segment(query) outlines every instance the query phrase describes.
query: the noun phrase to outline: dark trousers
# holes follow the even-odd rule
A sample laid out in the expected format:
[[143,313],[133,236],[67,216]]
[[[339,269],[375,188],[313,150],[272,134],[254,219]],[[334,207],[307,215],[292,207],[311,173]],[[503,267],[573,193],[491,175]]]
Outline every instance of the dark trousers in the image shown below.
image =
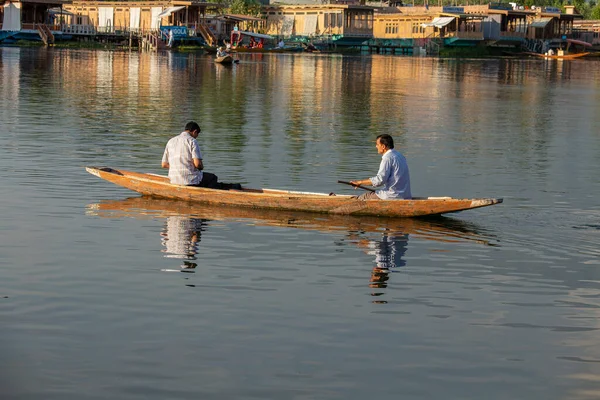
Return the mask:
[[203,172],[203,176],[202,180],[199,184],[193,185],[187,185],[189,186],[202,187],[214,189],[231,190],[231,189],[242,190],[242,186],[238,183],[233,184],[231,183],[226,183],[218,182],[218,178],[215,174]]
[[220,189],[218,181],[218,177],[214,174],[206,172],[203,172],[203,177],[200,183],[199,184],[191,185],[187,185],[189,186],[202,187],[216,189]]

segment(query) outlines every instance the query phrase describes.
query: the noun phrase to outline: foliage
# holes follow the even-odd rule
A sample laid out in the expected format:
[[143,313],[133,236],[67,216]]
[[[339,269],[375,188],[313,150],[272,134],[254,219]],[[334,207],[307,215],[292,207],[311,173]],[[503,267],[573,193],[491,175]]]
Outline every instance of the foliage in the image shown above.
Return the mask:
[[256,16],[260,15],[261,8],[261,4],[256,0],[232,0],[229,8],[229,12],[233,14],[239,14]]
[[600,5],[596,5],[591,11],[590,18],[596,20],[600,20]]

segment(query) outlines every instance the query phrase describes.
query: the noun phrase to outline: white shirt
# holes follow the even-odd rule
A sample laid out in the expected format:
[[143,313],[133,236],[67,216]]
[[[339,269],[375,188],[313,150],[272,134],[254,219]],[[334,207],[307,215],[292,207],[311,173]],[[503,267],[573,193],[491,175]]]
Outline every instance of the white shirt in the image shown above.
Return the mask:
[[382,199],[412,199],[410,186],[410,182],[408,166],[405,157],[400,153],[394,149],[389,149],[383,154],[378,173],[375,177],[370,178],[373,187],[384,186],[381,190],[376,190],[376,195]]
[[162,162],[169,162],[169,176],[171,184],[188,185],[192,185],[199,184],[204,174],[194,166],[193,158],[202,159],[200,148],[196,140],[186,130],[180,134],[170,139],[167,144],[163,155]]

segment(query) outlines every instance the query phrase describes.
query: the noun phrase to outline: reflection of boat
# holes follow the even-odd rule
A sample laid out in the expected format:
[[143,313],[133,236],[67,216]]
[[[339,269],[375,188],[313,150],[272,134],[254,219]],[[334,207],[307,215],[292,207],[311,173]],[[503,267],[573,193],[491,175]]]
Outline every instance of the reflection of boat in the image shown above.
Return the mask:
[[410,200],[357,200],[354,196],[307,192],[267,189],[220,190],[171,184],[166,176],[133,172],[105,167],[85,167],[88,172],[100,178],[145,195],[157,197],[198,202],[216,205],[227,205],[295,211],[305,211],[335,214],[364,215],[394,217],[414,217],[455,212],[501,203],[502,199],[489,198],[471,199],[456,199],[448,197],[415,198]]
[[[567,39],[562,43],[560,44],[558,48],[554,49],[550,49],[549,52],[543,53],[528,52],[522,53],[526,55],[539,57],[549,59],[572,59],[584,57],[591,53],[581,50],[587,48],[592,47],[592,44],[583,41],[572,39]],[[571,48],[580,49],[578,50],[571,51]]]
[[342,215],[316,215],[312,213],[287,211],[264,210],[234,207],[218,207],[188,202],[158,199],[146,197],[134,197],[122,200],[104,200],[98,203],[88,205],[87,214],[110,218],[122,218],[127,217],[139,219],[148,218],[159,218],[182,217],[197,220],[219,220],[244,221],[250,224],[260,226],[272,226],[296,228],[326,232],[381,233],[392,235],[396,233],[403,234],[412,234],[419,237],[436,241],[451,242],[466,240],[487,243],[480,233],[478,228],[471,224],[459,220],[441,217],[433,219],[384,219],[372,217],[361,217]]
[[231,55],[224,55],[226,56],[216,57],[215,59],[215,63],[227,64],[231,64],[233,63],[233,59]]

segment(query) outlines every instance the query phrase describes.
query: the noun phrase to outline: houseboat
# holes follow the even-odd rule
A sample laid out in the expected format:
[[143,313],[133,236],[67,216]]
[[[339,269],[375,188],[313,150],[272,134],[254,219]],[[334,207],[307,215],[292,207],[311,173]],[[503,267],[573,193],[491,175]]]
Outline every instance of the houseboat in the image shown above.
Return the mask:
[[169,34],[173,35],[176,42],[203,41],[211,45],[215,45],[218,39],[207,24],[206,17],[207,12],[221,11],[221,4],[194,0],[186,1],[171,0],[145,1],[98,1],[74,0],[63,8],[74,14],[65,30],[77,34],[87,34],[142,35],[156,46],[165,45]]
[[344,3],[343,2],[328,4],[296,5],[271,4],[263,7],[263,13],[266,19],[266,34],[284,38],[288,40],[309,41],[318,45],[326,45],[330,47],[353,47],[360,46],[366,41],[373,37],[373,24],[375,7],[367,6],[357,3]]
[[62,32],[61,25],[64,18],[70,13],[63,8],[69,0],[6,0],[2,8],[2,13],[0,13],[0,42],[4,41],[29,40],[37,41],[40,40],[47,44],[51,44],[58,39],[68,39],[69,37]]
[[[482,21],[488,16],[484,14],[465,10],[465,7],[447,6],[441,7],[415,6],[413,7],[398,7],[381,9],[375,14],[374,31],[374,38],[369,43],[369,47],[378,51],[382,49],[397,49],[428,48],[429,54],[442,46],[474,46],[483,41],[484,37]],[[479,7],[474,11],[480,11]]]
[[590,43],[598,50],[600,50],[600,20],[574,20],[573,23],[573,37],[580,40],[583,40]]

